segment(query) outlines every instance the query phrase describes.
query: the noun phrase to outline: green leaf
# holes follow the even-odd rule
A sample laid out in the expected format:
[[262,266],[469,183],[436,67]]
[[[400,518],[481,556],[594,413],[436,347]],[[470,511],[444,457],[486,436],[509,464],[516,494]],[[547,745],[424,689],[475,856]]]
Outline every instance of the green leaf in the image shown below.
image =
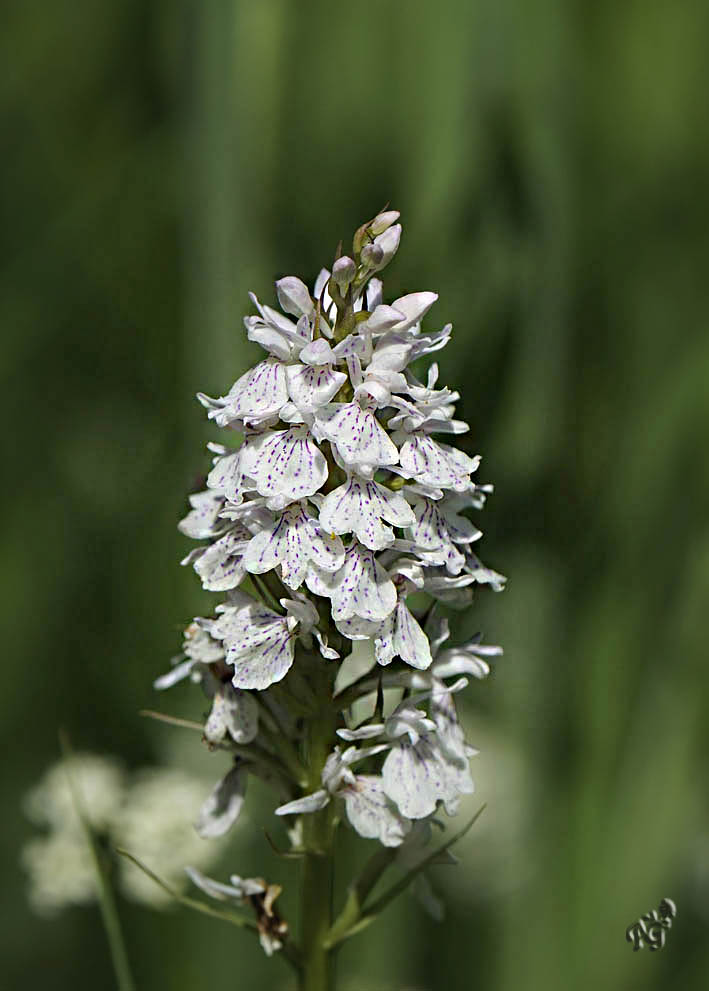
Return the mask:
[[389,888],[378,898],[368,906],[365,904],[358,915],[349,928],[343,930],[339,918],[331,929],[325,944],[328,948],[332,948],[364,929],[371,924],[389,903],[407,888],[420,873],[433,864],[456,843],[460,841],[472,827],[485,809],[487,804],[483,804],[465,826],[415,866],[403,875],[403,877]]
[[394,861],[397,849],[388,847],[380,847],[367,861],[359,874],[349,886],[346,900],[343,909],[333,923],[328,933],[326,942],[326,946],[334,946],[343,939],[353,934],[360,918],[364,902],[385,871]]

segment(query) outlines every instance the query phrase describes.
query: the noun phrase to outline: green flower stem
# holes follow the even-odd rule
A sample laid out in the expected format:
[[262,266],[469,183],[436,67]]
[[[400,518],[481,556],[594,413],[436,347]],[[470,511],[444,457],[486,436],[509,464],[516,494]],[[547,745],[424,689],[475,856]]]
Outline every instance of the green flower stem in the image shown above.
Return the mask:
[[[321,811],[303,816],[303,849],[301,883],[301,942],[302,964],[300,991],[334,991],[334,978],[331,954],[325,943],[332,921],[333,881],[334,874],[333,841],[336,826],[332,803]],[[304,745],[304,757],[309,773],[309,791],[314,791],[321,787],[321,773],[332,745],[337,718],[326,703],[309,724]],[[330,679],[323,671],[321,699],[328,701],[331,693]]]
[[135,984],[133,979],[113,890],[109,878],[104,855],[99,846],[88,816],[80,786],[68,768],[68,763],[74,754],[67,734],[61,729],[59,733],[60,744],[67,767],[67,780],[74,807],[81,824],[90,852],[98,889],[98,897],[101,914],[109,948],[118,991],[135,991]]
[[271,608],[280,615],[284,615],[284,610],[276,596],[263,579],[262,575],[254,574],[250,574],[249,577],[251,582],[257,593],[267,607]]
[[[295,782],[302,786],[307,785],[309,779],[306,771],[298,757],[296,750],[285,735],[277,732],[273,732],[262,727],[261,732],[268,740],[270,744],[275,750]],[[252,750],[255,745],[251,744]]]
[[328,807],[322,811],[309,815],[304,825],[304,840],[307,851],[302,858],[301,893],[301,944],[302,958],[301,991],[334,991],[334,979],[330,950],[324,945],[331,925],[333,876],[332,838],[333,828],[331,811]]

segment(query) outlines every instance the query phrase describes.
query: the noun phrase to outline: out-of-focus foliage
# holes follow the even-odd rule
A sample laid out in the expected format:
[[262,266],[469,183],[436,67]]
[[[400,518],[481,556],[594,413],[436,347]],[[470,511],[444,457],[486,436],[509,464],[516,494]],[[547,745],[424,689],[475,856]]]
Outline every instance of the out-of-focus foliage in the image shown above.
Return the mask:
[[[78,747],[117,754],[129,762],[217,760],[173,729],[140,720],[139,707],[156,704],[149,685],[179,643],[179,626],[206,605],[191,576],[176,566],[185,544],[174,529],[187,490],[208,462],[192,463],[195,440],[209,437],[193,391],[222,392],[254,357],[240,328],[249,287],[268,299],[271,278],[289,272],[312,278],[340,239],[389,200],[403,214],[404,241],[386,283],[393,296],[421,286],[441,292],[431,318],[455,323],[455,341],[442,356],[443,378],[463,392],[462,414],[498,490],[483,518],[490,564],[511,576],[504,597],[485,596],[457,623],[460,635],[482,627],[507,653],[467,711],[468,737],[483,749],[474,766],[488,809],[461,849],[461,867],[438,869],[449,917],[439,927],[406,902],[341,951],[344,991],[468,991],[705,988],[709,967],[709,834],[706,781],[709,680],[705,645],[709,588],[709,458],[709,342],[706,285],[709,221],[706,45],[709,7],[703,3],[474,0],[359,3],[105,0],[99,4],[7,2],[0,41],[3,158],[0,297],[4,488],[2,555],[4,675],[0,711],[3,746],[3,923],[0,934],[3,986],[53,989],[113,986],[98,913],[76,908],[50,923],[31,916],[16,853],[28,832],[19,799],[57,755],[57,725],[67,726]],[[144,988],[286,987],[287,973],[241,934],[210,920],[121,904],[138,984]],[[293,878],[261,837],[256,810],[239,828],[224,871]],[[624,928],[665,896],[675,899],[679,915],[662,954],[632,953]]]

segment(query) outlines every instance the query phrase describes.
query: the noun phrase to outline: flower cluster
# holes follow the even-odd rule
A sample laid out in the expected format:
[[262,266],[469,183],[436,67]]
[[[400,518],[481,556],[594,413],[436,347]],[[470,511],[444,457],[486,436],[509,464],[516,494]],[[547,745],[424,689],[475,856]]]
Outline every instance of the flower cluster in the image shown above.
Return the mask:
[[[266,354],[220,398],[197,395],[214,424],[224,430],[225,443],[209,445],[214,460],[203,491],[194,494],[179,530],[201,544],[183,560],[194,568],[206,590],[226,593],[211,618],[197,618],[186,630],[183,653],[155,686],[162,689],[186,677],[199,682],[212,702],[203,733],[211,746],[231,751],[234,762],[218,786],[200,827],[205,834],[222,834],[238,817],[249,773],[260,775],[277,789],[279,815],[306,815],[338,802],[355,831],[391,847],[402,845],[415,826],[442,810],[454,815],[461,796],[474,790],[468,764],[471,754],[456,715],[455,696],[468,681],[488,674],[488,658],[502,652],[475,639],[458,647],[444,647],[449,631],[437,605],[467,607],[477,583],[500,591],[505,579],[480,561],[473,549],[482,533],[465,513],[482,508],[492,487],[473,480],[480,460],[448,442],[469,430],[454,414],[459,394],[439,384],[435,361],[421,376],[421,363],[448,343],[452,325],[428,332],[421,326],[438,295],[416,291],[385,304],[378,274],[396,253],[401,235],[398,212],[386,210],[357,230],[351,257],[339,255],[330,270],[322,269],[312,291],[295,275],[276,282],[277,310],[251,297],[257,313],[244,319],[247,334]],[[330,753],[315,789],[302,763],[299,743],[309,719],[322,708],[322,685],[334,717]],[[360,667],[345,689],[342,676],[355,655]]]
[[[213,864],[223,850],[222,844],[205,844],[189,825],[204,799],[204,783],[197,777],[179,769],[145,768],[130,776],[110,757],[79,753],[52,766],[27,797],[25,805],[28,817],[46,830],[45,835],[30,839],[23,848],[22,860],[29,878],[29,899],[35,910],[46,915],[72,904],[86,904],[98,899],[98,882],[88,840],[76,803],[81,801],[81,811],[95,836],[111,846],[127,847],[146,860],[175,888],[184,885],[184,864],[189,861],[206,869]],[[120,888],[129,898],[159,908],[171,901],[164,891],[127,861],[120,859],[116,864]]]

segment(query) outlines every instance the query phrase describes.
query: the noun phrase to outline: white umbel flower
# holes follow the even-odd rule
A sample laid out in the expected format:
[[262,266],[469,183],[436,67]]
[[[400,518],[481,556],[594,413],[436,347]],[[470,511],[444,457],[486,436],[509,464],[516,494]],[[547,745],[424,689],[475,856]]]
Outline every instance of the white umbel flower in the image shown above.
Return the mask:
[[[204,843],[191,824],[204,802],[205,782],[181,769],[149,768],[128,775],[113,758],[80,753],[55,764],[27,797],[25,810],[36,823],[49,831],[30,840],[23,848],[21,858],[28,876],[28,895],[33,908],[41,914],[52,914],[72,905],[92,903],[99,898],[98,879],[89,843],[77,807],[77,800],[93,835],[111,849],[116,846],[126,848],[177,889],[184,887],[184,864],[193,863],[206,870],[220,855],[223,848],[220,841]],[[119,890],[130,898],[154,907],[165,907],[171,899],[157,884],[122,858],[116,865]]]

